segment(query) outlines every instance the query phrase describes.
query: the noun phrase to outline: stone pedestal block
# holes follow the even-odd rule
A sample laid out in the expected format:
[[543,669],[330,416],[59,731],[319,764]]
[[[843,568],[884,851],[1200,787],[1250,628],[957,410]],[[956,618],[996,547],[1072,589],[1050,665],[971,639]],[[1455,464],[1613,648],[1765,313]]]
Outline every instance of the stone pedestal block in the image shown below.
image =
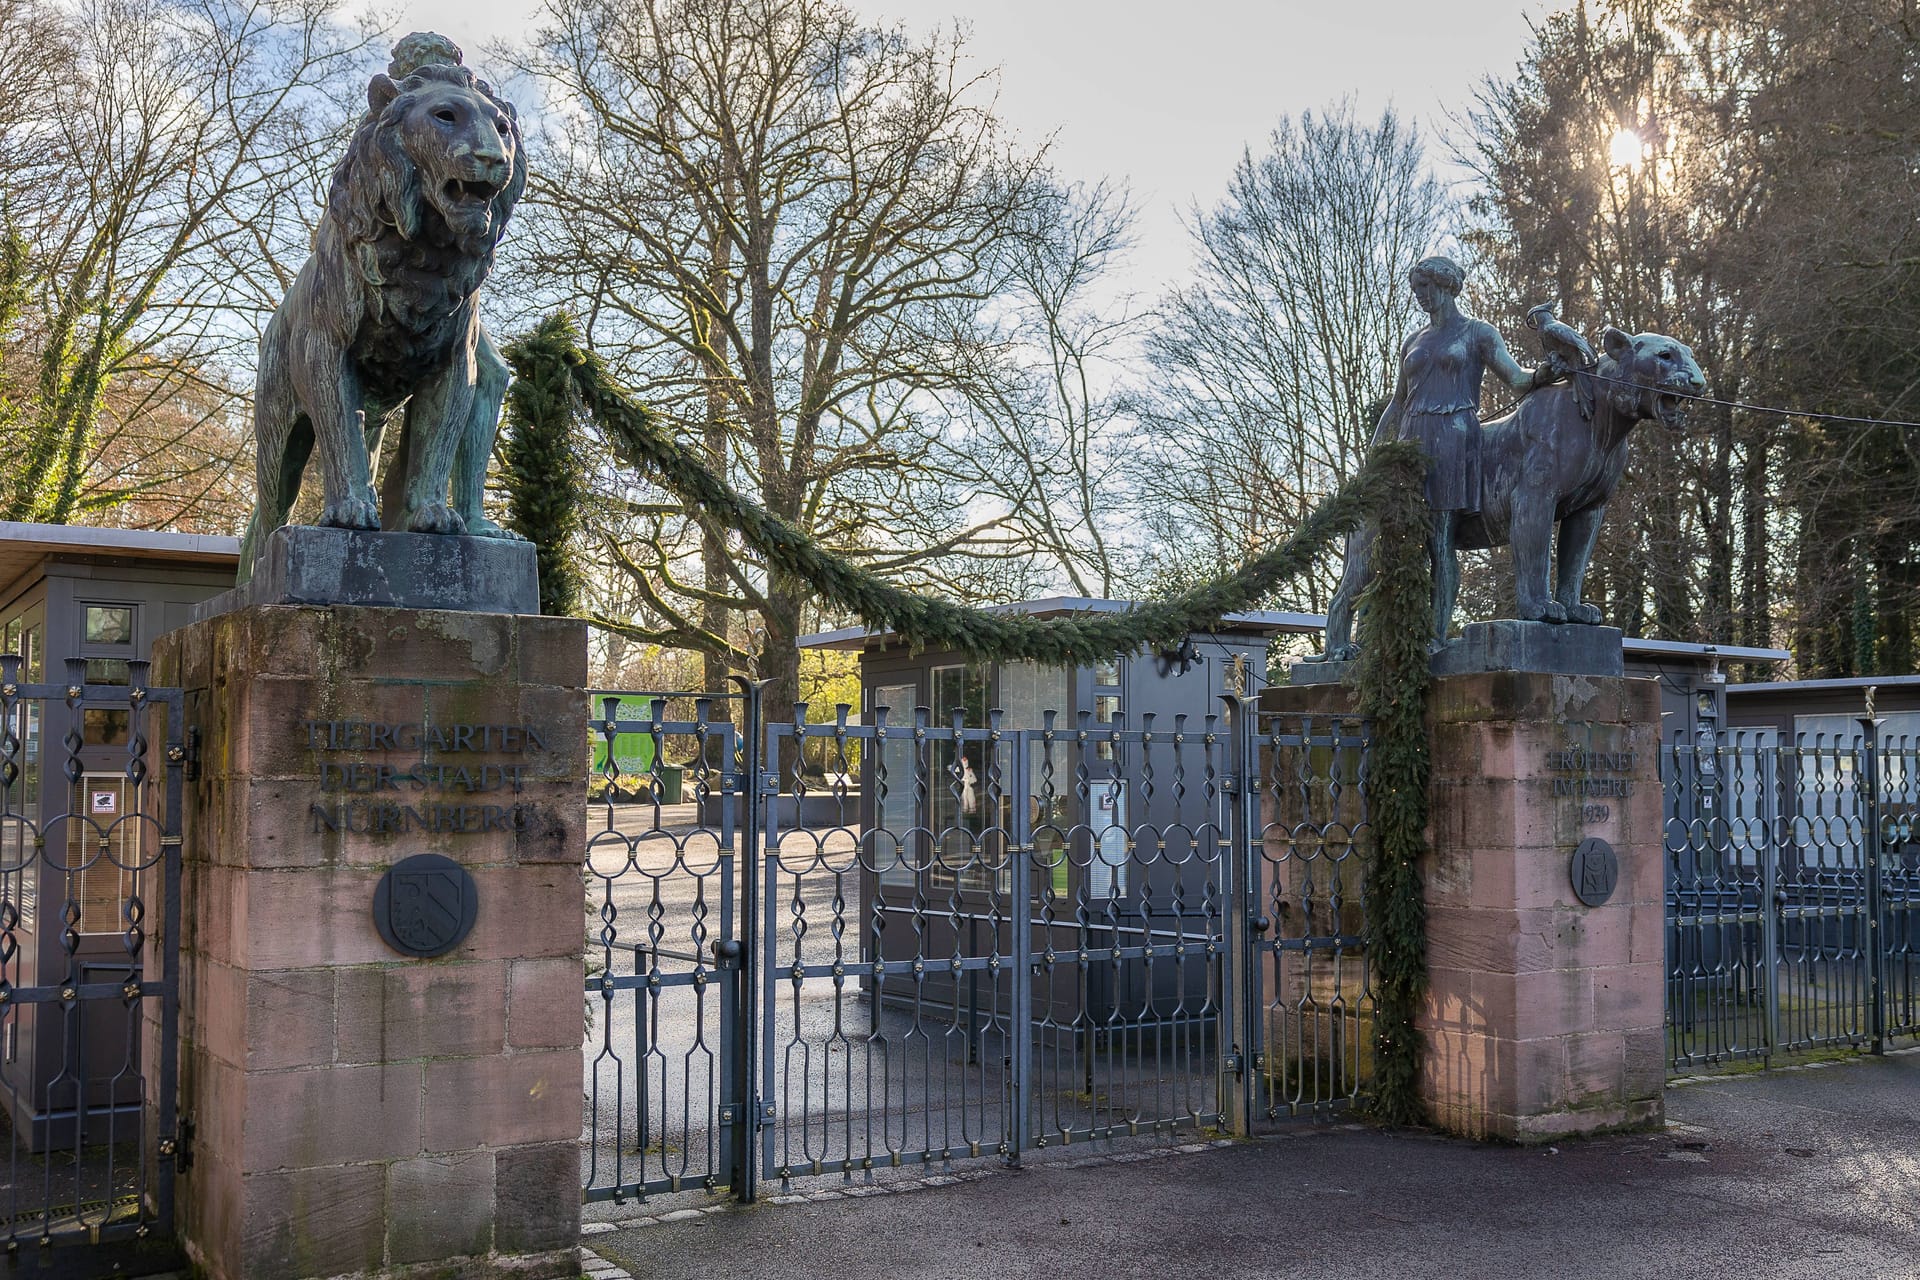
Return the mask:
[[248,582],[195,606],[191,617],[197,622],[244,607],[283,604],[345,604],[368,607],[517,614],[539,613],[537,551],[531,542],[506,539],[343,529],[320,526],[283,526],[269,535]]
[[[1662,808],[1658,772],[1659,695],[1654,680],[1515,672],[1436,676],[1429,693],[1428,718],[1432,747],[1429,855],[1422,869],[1428,918],[1429,997],[1419,1025],[1426,1041],[1423,1092],[1433,1122],[1460,1135],[1530,1141],[1661,1122],[1664,1081]],[[1327,715],[1352,714],[1351,689],[1318,684],[1264,690],[1262,710]]]
[[[1526,672],[1615,677],[1624,676],[1623,632],[1613,627],[1505,619],[1464,624],[1460,635],[1432,653],[1429,669],[1434,676],[1505,672]],[[1356,669],[1355,661],[1302,661],[1290,665],[1289,682],[1295,686],[1335,684],[1351,679]]]
[[[200,778],[188,786],[184,848],[181,1017],[182,1113],[196,1127],[193,1164],[180,1180],[181,1234],[197,1267],[216,1280],[294,1280],[309,1277],[577,1277],[581,1074],[586,649],[582,622],[537,616],[285,605],[241,607],[168,635],[156,647],[156,677],[186,689],[188,723],[201,728]],[[430,852],[465,870],[394,879],[388,930],[403,940],[443,931],[468,893],[478,900],[470,931],[435,959],[401,954],[375,928],[375,888],[394,863]]]

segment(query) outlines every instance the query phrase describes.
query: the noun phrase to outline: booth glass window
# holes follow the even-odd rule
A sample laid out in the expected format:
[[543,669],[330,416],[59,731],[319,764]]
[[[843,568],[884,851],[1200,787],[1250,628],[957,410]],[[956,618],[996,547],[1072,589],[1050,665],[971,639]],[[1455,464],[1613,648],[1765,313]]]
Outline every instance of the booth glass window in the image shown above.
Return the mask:
[[[1006,850],[1005,840],[981,840],[982,835],[1001,826],[1001,815],[992,811],[996,797],[988,795],[989,764],[986,741],[956,741],[935,737],[932,753],[933,770],[928,780],[930,795],[930,824],[941,850],[931,877],[935,886],[957,886],[964,890],[1005,892],[1010,884],[1004,865]],[[991,668],[981,663],[937,667],[932,670],[932,728],[950,731],[957,711],[963,727],[979,729],[987,724]]]
[[139,892],[140,836],[143,824],[133,813],[134,784],[122,774],[87,773],[74,785],[71,812],[86,819],[68,821],[66,867],[75,868],[69,893],[81,912],[77,931],[83,934],[121,933],[126,927],[122,911],[128,899]]
[[[84,680],[89,684],[124,686],[129,683],[128,657],[116,654],[131,654],[136,634],[136,607],[128,604],[85,604],[83,614]],[[86,747],[124,746],[128,741],[131,722],[131,712],[125,708],[88,707],[83,710],[83,737]]]
[[1920,805],[1920,739],[1920,712],[1896,712],[1884,716],[1880,732],[1881,753],[1880,772],[1883,801],[1894,810],[1909,815]]
[[118,646],[131,646],[134,641],[134,607],[127,605],[86,605],[84,613],[84,641],[87,645]]
[[1780,733],[1773,729],[1742,729],[1738,749],[1722,753],[1716,764],[1715,776],[1694,779],[1695,794],[1704,793],[1709,786],[1717,787],[1724,796],[1725,824],[1707,823],[1710,838],[1724,832],[1724,851],[1718,839],[1709,838],[1708,847],[1695,852],[1700,875],[1727,875],[1733,867],[1756,867],[1759,853],[1769,840],[1769,819],[1773,798],[1767,794],[1769,780],[1765,765],[1768,758],[1779,759]]
[[[38,863],[28,864],[35,857],[31,833],[41,820],[42,763],[44,751],[44,708],[41,702],[22,700],[13,710],[13,722],[7,726],[19,743],[12,761],[20,770],[13,784],[0,794],[0,811],[8,816],[0,820],[0,894],[19,911],[18,931],[29,934],[36,928]],[[44,606],[35,605],[5,623],[6,651],[21,657],[21,679],[36,684],[44,680],[44,657],[41,651],[44,634]]]
[[[1028,820],[1035,865],[1045,869],[1054,897],[1063,898],[1068,892],[1069,860],[1064,852],[1065,833],[1072,827],[1069,801],[1073,791],[1073,773],[1067,747],[1056,744],[1051,752],[1036,738],[1028,742]],[[999,705],[1004,714],[1003,723],[1012,730],[1037,730],[1045,727],[1045,712],[1057,712],[1056,724],[1063,729],[1071,725],[1071,669],[1028,662],[1004,664],[999,670]],[[1037,897],[1044,885],[1036,880],[1032,890]]]
[[1094,782],[1089,799],[1092,807],[1089,822],[1093,845],[1086,872],[1086,894],[1091,899],[1123,898],[1127,896],[1130,843],[1126,812],[1127,788],[1124,781],[1116,777]]
[[[872,841],[880,883],[911,887],[916,879],[911,867],[924,858],[924,851],[910,845],[908,833],[916,827],[913,775],[914,743],[909,735],[892,733],[879,745],[878,760],[880,768],[874,779],[878,825],[892,838]],[[912,682],[876,687],[872,692],[872,710],[886,708],[889,727],[912,726],[917,697],[917,686]]]

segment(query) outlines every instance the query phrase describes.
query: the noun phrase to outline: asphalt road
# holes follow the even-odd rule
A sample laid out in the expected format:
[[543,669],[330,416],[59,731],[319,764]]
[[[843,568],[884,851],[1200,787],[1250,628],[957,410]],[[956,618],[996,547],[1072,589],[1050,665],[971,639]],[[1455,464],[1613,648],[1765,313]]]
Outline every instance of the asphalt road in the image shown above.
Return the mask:
[[1048,1277],[1052,1280],[1209,1275],[1344,1278],[1492,1277],[1881,1278],[1920,1277],[1920,1052],[1814,1069],[1745,1076],[1669,1089],[1667,1129],[1531,1148],[1487,1145],[1348,1125],[1305,1127],[1247,1143],[1155,1158],[1040,1163],[948,1185],[721,1210],[686,1220],[630,1225],[588,1237],[588,1246],[637,1275],[666,1280],[700,1277]]

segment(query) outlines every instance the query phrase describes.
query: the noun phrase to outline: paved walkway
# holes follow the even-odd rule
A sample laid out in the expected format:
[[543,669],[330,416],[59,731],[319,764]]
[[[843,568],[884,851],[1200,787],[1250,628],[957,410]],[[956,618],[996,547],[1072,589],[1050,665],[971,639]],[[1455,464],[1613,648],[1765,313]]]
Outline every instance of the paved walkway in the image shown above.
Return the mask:
[[739,1208],[604,1228],[586,1242],[605,1262],[646,1280],[869,1277],[1078,1278],[1254,1276],[1412,1280],[1421,1277],[1609,1277],[1920,1280],[1920,1052],[1824,1067],[1687,1084],[1669,1090],[1666,1131],[1529,1148],[1491,1146],[1347,1125],[1306,1128],[1249,1143],[1135,1159],[1041,1163],[1020,1172],[997,1170],[939,1187]]

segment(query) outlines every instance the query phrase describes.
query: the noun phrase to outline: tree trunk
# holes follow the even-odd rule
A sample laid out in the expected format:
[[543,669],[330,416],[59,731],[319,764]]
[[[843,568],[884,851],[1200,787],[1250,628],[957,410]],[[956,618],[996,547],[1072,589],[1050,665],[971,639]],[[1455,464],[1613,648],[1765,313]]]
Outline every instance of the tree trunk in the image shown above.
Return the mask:
[[[800,689],[797,641],[804,603],[811,590],[804,580],[783,573],[769,572],[767,607],[762,616],[765,632],[758,673],[765,682],[762,697],[763,714],[769,723],[793,722]],[[782,738],[779,759],[768,766],[778,768],[782,791],[791,789],[799,769],[798,741],[790,736]]]

